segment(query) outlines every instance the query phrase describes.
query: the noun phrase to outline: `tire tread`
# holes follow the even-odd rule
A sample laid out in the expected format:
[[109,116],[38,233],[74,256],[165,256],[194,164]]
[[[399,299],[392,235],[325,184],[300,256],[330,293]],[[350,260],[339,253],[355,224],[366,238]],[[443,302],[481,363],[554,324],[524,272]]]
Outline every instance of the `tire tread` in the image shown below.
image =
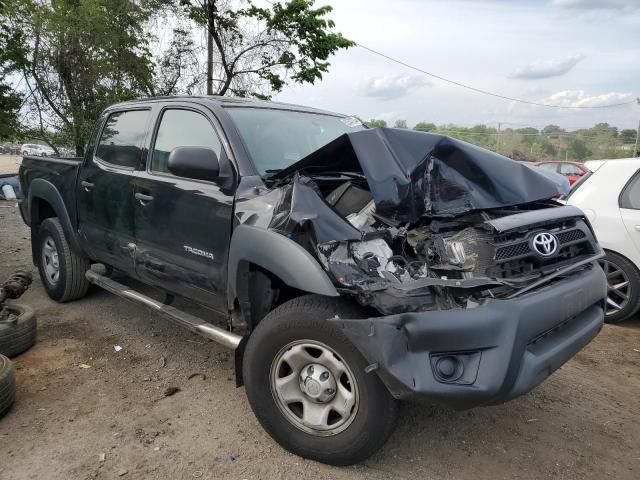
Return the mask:
[[[62,303],[78,299],[85,296],[91,283],[86,279],[85,274],[90,267],[90,263],[88,259],[76,253],[71,249],[64,233],[63,227],[57,217],[52,217],[44,220],[41,225],[40,230],[41,235],[45,231],[52,230],[61,241],[56,243],[60,251],[58,253],[60,259],[62,260],[61,269],[64,269],[64,289],[59,295],[54,295],[47,289],[49,296],[58,302]],[[41,263],[41,255],[38,255],[38,262]],[[46,288],[46,280],[43,279]],[[42,268],[40,268],[41,272],[42,277]]]
[[35,344],[37,336],[37,321],[34,312],[29,308],[25,306],[12,304],[11,307],[19,312],[17,322],[0,322],[0,355],[4,355],[8,357],[13,357],[27,350]]
[[16,391],[15,368],[13,364],[6,356],[0,355],[0,417],[4,416],[9,410],[14,402]]

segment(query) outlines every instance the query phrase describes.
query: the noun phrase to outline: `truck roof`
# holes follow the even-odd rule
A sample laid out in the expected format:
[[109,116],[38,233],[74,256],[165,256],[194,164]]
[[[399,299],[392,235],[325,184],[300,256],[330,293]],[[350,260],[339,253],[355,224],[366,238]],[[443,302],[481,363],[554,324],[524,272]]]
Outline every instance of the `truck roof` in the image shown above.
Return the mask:
[[344,114],[328,111],[311,107],[280,102],[268,101],[249,98],[218,96],[214,95],[210,96],[205,95],[199,96],[188,96],[164,96],[144,98],[117,103],[109,107],[110,109],[126,105],[138,105],[162,101],[185,101],[203,104],[215,104],[221,106],[261,108],[273,108],[314,113],[344,117]]

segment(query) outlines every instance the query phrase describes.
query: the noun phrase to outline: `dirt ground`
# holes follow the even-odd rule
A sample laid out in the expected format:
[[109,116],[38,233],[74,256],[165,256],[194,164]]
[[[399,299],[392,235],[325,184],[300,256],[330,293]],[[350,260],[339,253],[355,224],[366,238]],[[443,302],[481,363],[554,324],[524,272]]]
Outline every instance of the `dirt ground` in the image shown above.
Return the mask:
[[[618,326],[606,326],[594,342],[533,392],[506,405],[460,412],[429,406],[403,404],[396,433],[379,453],[362,465],[336,469],[286,453],[262,430],[251,411],[242,388],[235,388],[232,359],[224,349],[167,322],[144,308],[93,288],[85,299],[62,306],[48,299],[38,278],[20,302],[33,306],[39,317],[39,340],[31,350],[14,359],[18,370],[17,404],[0,422],[0,479],[222,479],[429,479],[529,479],[640,478],[640,318]],[[29,234],[14,203],[0,202],[0,280],[19,269],[31,269]],[[178,387],[181,391],[170,397],[162,396],[166,387]]]

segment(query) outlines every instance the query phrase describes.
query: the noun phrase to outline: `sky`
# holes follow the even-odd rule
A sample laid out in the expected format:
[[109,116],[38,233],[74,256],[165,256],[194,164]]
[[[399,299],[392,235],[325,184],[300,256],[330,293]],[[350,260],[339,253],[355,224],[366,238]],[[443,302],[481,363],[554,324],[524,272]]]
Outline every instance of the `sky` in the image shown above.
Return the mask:
[[[631,101],[640,95],[640,0],[540,0],[536,1],[478,0],[316,0],[317,5],[330,4],[334,10],[330,16],[336,23],[336,30],[354,41],[426,71],[481,89],[529,101],[569,106],[596,106]],[[531,106],[475,93],[430,77],[385,59],[357,46],[336,54],[331,60],[330,72],[314,85],[289,85],[273,99],[359,116],[364,119],[381,118],[390,123],[402,118],[411,126],[420,121],[467,126],[482,123],[503,128],[555,124],[568,129],[588,127],[603,121],[620,128],[636,128],[640,119],[640,104],[604,109],[559,109]]]

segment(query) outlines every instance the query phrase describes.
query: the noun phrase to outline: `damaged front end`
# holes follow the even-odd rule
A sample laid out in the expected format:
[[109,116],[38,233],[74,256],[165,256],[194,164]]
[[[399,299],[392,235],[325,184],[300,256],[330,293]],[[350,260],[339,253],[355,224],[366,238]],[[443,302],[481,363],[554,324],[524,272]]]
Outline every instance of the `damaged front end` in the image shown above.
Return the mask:
[[[271,188],[254,196],[238,201],[236,215],[239,223],[261,226],[291,238],[316,257],[341,294],[353,296],[361,305],[372,307],[384,315],[435,310],[466,309],[477,307],[484,299],[512,297],[581,268],[587,268],[602,253],[580,210],[561,206],[550,199],[561,193],[562,184],[500,155],[443,136],[388,129],[375,129],[344,135],[290,167],[270,177],[267,182]],[[552,242],[553,250],[539,250],[535,240],[541,232]]]

